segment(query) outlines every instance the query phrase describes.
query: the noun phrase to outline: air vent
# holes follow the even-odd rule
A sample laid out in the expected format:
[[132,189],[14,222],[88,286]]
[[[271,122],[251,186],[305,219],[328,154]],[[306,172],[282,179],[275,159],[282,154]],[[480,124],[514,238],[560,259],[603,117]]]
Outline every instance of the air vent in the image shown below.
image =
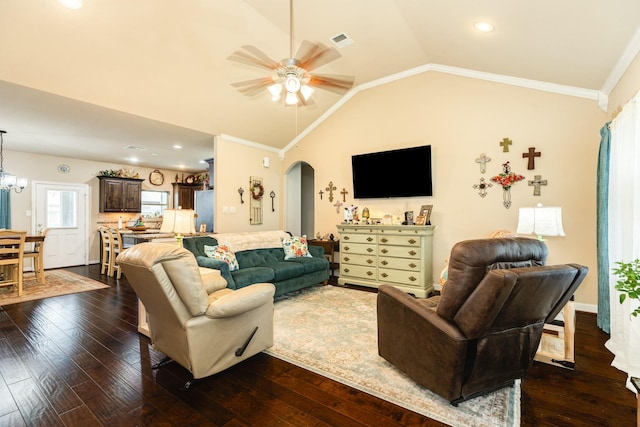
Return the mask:
[[341,33],[331,38],[332,43],[340,49],[354,43],[354,40],[345,33]]
[[132,145],[128,145],[123,148],[126,150],[142,151],[146,151],[148,149],[144,147],[134,146]]

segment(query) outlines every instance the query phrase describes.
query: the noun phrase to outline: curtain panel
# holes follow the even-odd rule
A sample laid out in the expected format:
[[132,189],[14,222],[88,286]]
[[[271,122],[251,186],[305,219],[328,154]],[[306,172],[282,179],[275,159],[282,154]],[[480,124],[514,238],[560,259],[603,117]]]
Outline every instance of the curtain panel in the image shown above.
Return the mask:
[[610,121],[600,129],[601,139],[599,150],[597,173],[597,253],[598,287],[597,314],[597,326],[606,333],[610,333],[610,313],[609,268],[608,231],[608,195],[609,175],[610,153]]
[[[611,135],[610,150],[608,219],[608,231],[609,267],[614,267],[617,261],[629,262],[640,258],[640,111],[639,98],[637,94],[610,124]],[[634,317],[629,314],[640,305],[640,301],[627,298],[622,305],[619,301],[619,293],[615,288],[617,278],[609,269],[610,311],[610,338],[605,345],[615,355],[612,365],[632,376],[640,377],[640,317]],[[628,376],[627,387],[634,391]]]
[[10,190],[0,190],[0,228],[10,229],[11,227]]

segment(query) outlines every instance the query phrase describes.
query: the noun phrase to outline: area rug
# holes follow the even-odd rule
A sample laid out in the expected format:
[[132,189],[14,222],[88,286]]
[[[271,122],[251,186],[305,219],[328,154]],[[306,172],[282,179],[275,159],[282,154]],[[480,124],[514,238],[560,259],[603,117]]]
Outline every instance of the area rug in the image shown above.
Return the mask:
[[457,407],[451,406],[449,402],[414,382],[377,354],[376,294],[372,293],[333,286],[317,286],[278,300],[275,304],[274,329],[274,347],[265,351],[271,355],[418,413],[432,419],[454,426],[505,426],[520,426],[520,384],[518,380],[514,386],[462,403]]
[[37,281],[34,273],[25,273],[23,281],[23,296],[17,297],[17,291],[10,287],[6,287],[0,288],[0,306],[57,296],[87,291],[105,288],[109,286],[99,282],[65,270],[58,269],[45,271],[45,279],[46,283],[42,284]]

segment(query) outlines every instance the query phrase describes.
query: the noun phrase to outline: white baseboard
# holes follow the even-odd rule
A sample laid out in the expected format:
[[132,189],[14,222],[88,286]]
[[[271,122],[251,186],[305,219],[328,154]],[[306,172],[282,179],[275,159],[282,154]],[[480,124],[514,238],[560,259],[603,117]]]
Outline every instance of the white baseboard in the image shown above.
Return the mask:
[[592,304],[580,303],[576,302],[574,303],[575,309],[576,311],[580,311],[584,312],[597,314],[597,305]]

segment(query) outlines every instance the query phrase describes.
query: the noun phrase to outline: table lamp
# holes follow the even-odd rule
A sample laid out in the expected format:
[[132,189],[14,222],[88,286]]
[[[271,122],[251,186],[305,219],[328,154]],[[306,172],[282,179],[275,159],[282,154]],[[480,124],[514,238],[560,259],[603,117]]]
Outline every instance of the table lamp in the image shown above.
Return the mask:
[[562,221],[562,207],[543,206],[539,203],[536,207],[524,208],[520,208],[517,230],[517,234],[536,234],[539,240],[544,240],[542,236],[565,236]]
[[195,227],[195,213],[193,209],[165,209],[163,213],[163,221],[160,230],[161,233],[175,233],[179,244],[181,245],[183,234],[196,234]]

